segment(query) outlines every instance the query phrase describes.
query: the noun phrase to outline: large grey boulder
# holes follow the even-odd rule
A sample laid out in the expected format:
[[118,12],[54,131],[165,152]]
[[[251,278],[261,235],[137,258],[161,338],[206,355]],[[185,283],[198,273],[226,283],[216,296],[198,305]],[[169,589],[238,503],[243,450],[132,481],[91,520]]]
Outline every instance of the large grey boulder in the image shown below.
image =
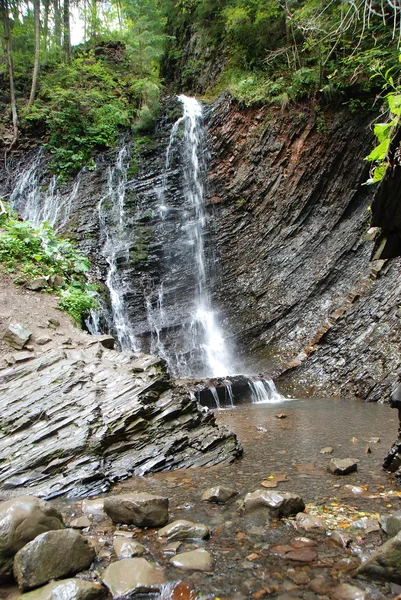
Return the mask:
[[375,579],[391,581],[401,585],[401,530],[397,535],[387,541],[366,560],[358,569],[357,573]]
[[258,510],[264,510],[269,513],[269,516],[276,518],[287,517],[302,512],[305,508],[305,504],[301,497],[295,494],[288,492],[280,492],[269,490],[263,490],[259,489],[254,492],[247,494],[244,499],[243,510],[244,513],[249,513]]
[[135,492],[133,493],[105,498],[104,503],[104,509],[106,513],[112,520],[115,523],[133,524],[139,527],[156,527],[163,526],[168,520],[168,508],[169,502],[168,498],[154,495],[143,492]]
[[115,562],[109,565],[102,574],[102,580],[111,593],[114,599],[125,598],[130,598],[135,595],[155,592],[159,592],[160,588],[166,581],[163,571],[143,558],[134,558],[132,559],[126,559]]
[[343,459],[334,458],[330,460],[328,465],[327,470],[333,474],[338,475],[346,475],[353,472],[357,471],[357,464],[356,460],[351,458],[347,458]]
[[12,575],[14,555],[24,546],[38,536],[46,531],[60,529],[64,527],[62,516],[50,503],[31,496],[20,496],[8,501],[0,503],[0,578]]
[[46,584],[51,580],[69,576],[79,572],[89,567],[95,556],[95,550],[80,533],[72,529],[66,529],[55,531],[51,531],[41,534],[22,548],[16,555],[14,561],[14,575],[20,589],[24,591]]
[[170,559],[170,563],[174,566],[183,570],[212,571],[214,566],[213,557],[209,552],[202,548],[178,554]]
[[166,537],[168,541],[191,539],[204,539],[210,537],[210,531],[208,527],[202,524],[184,520],[176,520],[158,531],[159,537]]
[[104,598],[108,595],[105,587],[97,583],[87,581],[79,579],[74,578],[64,580],[51,582],[44,586],[21,595],[19,600],[100,600]]
[[23,349],[26,344],[29,340],[32,334],[31,331],[20,324],[10,324],[5,333],[3,339],[7,344],[16,349],[19,350]]

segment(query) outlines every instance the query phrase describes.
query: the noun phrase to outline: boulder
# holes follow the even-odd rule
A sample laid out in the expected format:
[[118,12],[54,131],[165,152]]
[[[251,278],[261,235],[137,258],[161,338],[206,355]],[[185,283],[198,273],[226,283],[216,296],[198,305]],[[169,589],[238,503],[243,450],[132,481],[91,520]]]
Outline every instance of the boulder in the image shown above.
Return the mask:
[[100,343],[103,347],[111,350],[114,348],[115,344],[115,340],[112,335],[106,334],[102,334],[98,335],[92,335],[91,338],[92,338],[88,344],[89,345],[95,344],[96,343]]
[[295,494],[288,492],[278,492],[270,490],[263,490],[259,489],[254,492],[246,495],[244,500],[243,509],[244,513],[248,513],[264,509],[271,517],[276,518],[287,517],[302,512],[305,508],[305,504],[301,497]]
[[118,537],[113,540],[113,548],[116,555],[118,559],[124,559],[142,555],[146,552],[146,548],[140,543],[136,541],[131,539],[127,539],[123,537]]
[[10,324],[5,333],[3,339],[7,344],[15,349],[19,350],[23,349],[26,344],[32,335],[31,331],[20,324]]
[[31,496],[20,496],[8,501],[0,503],[0,578],[11,575],[13,570],[13,564],[14,556],[20,549],[39,535],[47,531],[59,529],[64,527],[62,516],[50,503]]
[[137,594],[143,594],[155,592],[159,592],[161,587],[166,581],[163,571],[143,558],[133,558],[120,560],[109,565],[102,574],[102,580],[111,593],[114,598],[130,598]]
[[158,527],[164,525],[168,520],[168,507],[169,503],[168,498],[149,494],[145,492],[135,492],[133,493],[105,498],[104,503],[104,509],[106,513],[112,520],[115,523],[133,524],[139,527]]
[[49,283],[48,278],[44,277],[39,277],[29,281],[25,286],[28,290],[35,291],[40,291],[48,287]]
[[24,591],[35,588],[47,583],[51,580],[72,575],[89,567],[95,556],[95,550],[80,533],[72,529],[63,529],[65,530],[49,531],[41,534],[27,544],[14,556],[14,575],[20,589]]
[[238,493],[237,491],[231,488],[222,486],[218,486],[206,489],[202,496],[202,500],[207,502],[224,504]]
[[105,587],[100,584],[74,578],[64,580],[51,582],[44,586],[21,595],[18,600],[99,600],[104,598],[108,595]]
[[214,563],[212,555],[204,549],[200,548],[195,550],[178,554],[170,559],[170,563],[174,566],[183,570],[209,571],[213,571]]
[[357,573],[375,579],[391,581],[401,585],[401,531],[386,542],[380,547],[358,568]]
[[380,517],[379,522],[381,528],[384,533],[390,538],[395,536],[401,529],[401,511],[398,511],[390,515],[384,515]]
[[327,470],[333,474],[338,475],[346,475],[353,472],[357,471],[357,463],[355,459],[350,458],[340,459],[334,458],[330,460],[328,465]]
[[36,338],[34,340],[36,344],[42,346],[47,344],[51,342],[52,340],[52,338],[48,336],[40,336]]
[[168,541],[191,539],[207,539],[210,535],[210,529],[205,525],[184,520],[176,520],[158,531],[159,537],[166,537]]

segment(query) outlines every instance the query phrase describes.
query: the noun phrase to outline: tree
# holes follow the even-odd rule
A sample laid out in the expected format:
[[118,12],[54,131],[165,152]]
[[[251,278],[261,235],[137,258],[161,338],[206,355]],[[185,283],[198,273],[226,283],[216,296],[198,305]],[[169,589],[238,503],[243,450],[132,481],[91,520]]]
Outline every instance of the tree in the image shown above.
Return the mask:
[[31,90],[29,99],[28,103],[28,107],[31,107],[35,99],[38,78],[39,68],[39,62],[40,40],[40,0],[33,0],[34,8],[34,30],[35,40],[34,63],[32,81]]
[[64,57],[67,62],[71,61],[70,60],[71,54],[71,43],[70,20],[70,0],[64,0],[63,9],[63,47]]
[[16,102],[14,78],[13,53],[12,46],[12,42],[9,12],[8,0],[0,0],[0,9],[3,25],[4,48],[7,64],[9,77],[10,99],[12,115],[13,131],[13,137],[10,148],[14,145],[18,138],[19,129],[18,128],[18,118]]

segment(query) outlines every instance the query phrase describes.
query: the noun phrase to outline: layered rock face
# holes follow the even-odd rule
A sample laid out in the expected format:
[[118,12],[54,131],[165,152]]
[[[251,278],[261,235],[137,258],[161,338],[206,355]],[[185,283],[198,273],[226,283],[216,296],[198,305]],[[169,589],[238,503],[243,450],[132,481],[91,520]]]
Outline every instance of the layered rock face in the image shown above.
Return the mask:
[[166,374],[164,362],[159,358],[107,350],[96,343],[86,348],[47,352],[21,365],[0,371],[0,395],[3,400],[1,412],[0,454],[3,458],[0,465],[0,479],[3,495],[14,495],[22,490],[49,498],[65,495],[77,497],[107,491],[114,482],[134,475],[180,467],[211,465],[232,460],[241,454],[241,448],[235,436],[216,425],[213,414],[193,400],[185,389],[173,385]]
[[230,329],[237,347],[251,371],[266,370],[276,375],[286,372],[287,388],[297,386],[304,394],[308,387],[324,389],[324,393],[348,392],[369,400],[377,400],[388,395],[400,354],[400,321],[397,313],[400,293],[399,271],[400,259],[371,261],[374,232],[369,232],[370,210],[374,188],[360,185],[368,179],[368,166],[363,160],[372,144],[368,120],[345,111],[316,113],[307,105],[281,112],[272,108],[242,110],[228,97],[222,97],[210,113],[209,138],[212,156],[210,170],[217,247],[222,271],[220,288],[215,290],[215,297],[224,310],[226,328]]

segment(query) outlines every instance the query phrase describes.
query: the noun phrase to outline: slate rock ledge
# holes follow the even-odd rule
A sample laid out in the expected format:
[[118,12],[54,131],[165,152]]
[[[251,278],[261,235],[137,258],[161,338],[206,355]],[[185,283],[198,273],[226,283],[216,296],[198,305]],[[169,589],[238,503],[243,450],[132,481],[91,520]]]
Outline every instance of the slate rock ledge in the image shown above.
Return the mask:
[[98,343],[91,343],[85,348],[47,352],[18,366],[0,370],[0,484],[3,496],[13,496],[22,492],[49,498],[65,495],[75,497],[104,492],[114,483],[130,476],[170,469],[209,465],[232,461],[243,452],[235,435],[216,425],[214,415],[191,398],[185,386],[174,384],[167,375],[164,361],[157,357],[106,349]]

